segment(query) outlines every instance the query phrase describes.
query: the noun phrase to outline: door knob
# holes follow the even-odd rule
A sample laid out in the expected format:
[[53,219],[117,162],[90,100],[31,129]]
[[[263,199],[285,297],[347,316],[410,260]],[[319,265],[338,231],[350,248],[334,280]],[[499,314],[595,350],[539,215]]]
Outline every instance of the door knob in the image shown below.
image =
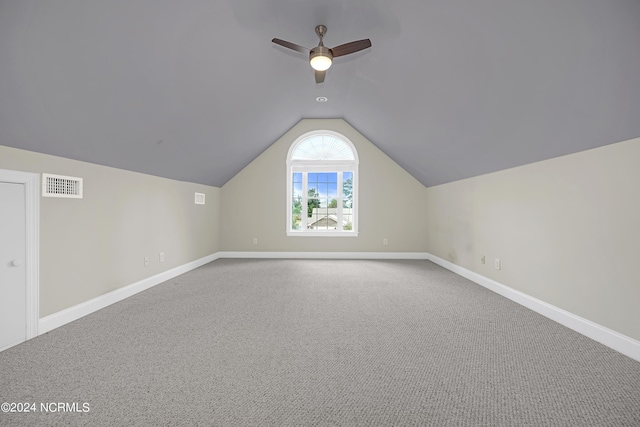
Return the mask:
[[22,264],[22,260],[18,259],[16,259],[11,262],[12,267],[13,266],[16,267],[21,265]]

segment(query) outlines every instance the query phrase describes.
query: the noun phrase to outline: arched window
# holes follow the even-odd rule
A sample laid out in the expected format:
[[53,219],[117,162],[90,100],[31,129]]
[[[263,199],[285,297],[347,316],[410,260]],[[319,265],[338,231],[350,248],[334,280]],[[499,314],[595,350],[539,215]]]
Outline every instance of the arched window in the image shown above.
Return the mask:
[[287,158],[287,235],[292,236],[357,236],[357,211],[358,157],[354,145],[344,136],[335,132],[323,130],[306,133],[295,140],[289,150]]

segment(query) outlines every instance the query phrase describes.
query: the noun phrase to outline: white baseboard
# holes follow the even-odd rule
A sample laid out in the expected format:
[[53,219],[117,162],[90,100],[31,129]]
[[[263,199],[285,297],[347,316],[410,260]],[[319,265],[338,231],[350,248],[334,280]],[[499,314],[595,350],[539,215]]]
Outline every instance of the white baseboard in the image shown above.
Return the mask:
[[17,345],[24,343],[26,341],[21,339],[21,340],[18,341],[0,348],[0,352],[1,352]]
[[115,303],[187,272],[217,259],[218,259],[218,252],[172,269],[118,289],[90,300],[40,319],[38,325],[38,335],[43,334]]
[[635,360],[640,362],[640,341],[631,338],[557,307],[474,272],[431,254],[427,253],[425,258],[435,263],[490,290],[565,326],[600,343],[605,345]]
[[248,258],[271,259],[423,259],[427,259],[427,253],[419,252],[267,252],[269,251],[261,252],[225,251],[227,252],[218,252],[219,258]]

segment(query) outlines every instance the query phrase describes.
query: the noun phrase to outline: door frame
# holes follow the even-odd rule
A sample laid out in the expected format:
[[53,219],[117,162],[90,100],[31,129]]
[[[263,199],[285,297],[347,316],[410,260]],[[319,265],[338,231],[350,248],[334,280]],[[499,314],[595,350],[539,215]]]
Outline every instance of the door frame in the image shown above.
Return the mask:
[[26,297],[27,301],[26,306],[26,340],[36,337],[38,333],[39,311],[39,206],[40,176],[38,173],[32,173],[0,169],[0,181],[10,183],[24,184],[25,188],[26,238],[26,258],[25,262],[26,276]]

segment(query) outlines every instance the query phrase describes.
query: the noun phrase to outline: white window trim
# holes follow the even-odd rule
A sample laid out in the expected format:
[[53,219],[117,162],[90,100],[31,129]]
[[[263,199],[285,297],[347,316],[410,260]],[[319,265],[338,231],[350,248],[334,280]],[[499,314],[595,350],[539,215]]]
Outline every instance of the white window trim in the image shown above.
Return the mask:
[[[358,198],[358,167],[359,163],[357,150],[353,144],[348,138],[341,134],[333,131],[323,130],[318,130],[307,132],[296,139],[289,149],[287,156],[287,190],[286,211],[287,211],[285,228],[287,236],[341,237],[358,237],[358,211],[359,207]],[[302,221],[305,226],[302,230],[291,230],[292,216],[292,207],[291,203],[293,195],[292,188],[292,176],[293,172],[337,172],[341,175],[344,172],[353,172],[353,213],[352,230],[333,231],[313,230],[306,229],[306,222]],[[349,145],[354,155],[354,160],[321,161],[311,160],[291,160],[292,154],[299,143],[308,138],[317,135],[329,135],[341,139]],[[342,206],[342,191],[338,191],[338,200],[339,206]],[[303,201],[306,201],[307,196],[303,193]],[[306,174],[302,178],[306,180]],[[303,184],[303,189],[307,186]],[[341,178],[338,182],[342,182]]]

